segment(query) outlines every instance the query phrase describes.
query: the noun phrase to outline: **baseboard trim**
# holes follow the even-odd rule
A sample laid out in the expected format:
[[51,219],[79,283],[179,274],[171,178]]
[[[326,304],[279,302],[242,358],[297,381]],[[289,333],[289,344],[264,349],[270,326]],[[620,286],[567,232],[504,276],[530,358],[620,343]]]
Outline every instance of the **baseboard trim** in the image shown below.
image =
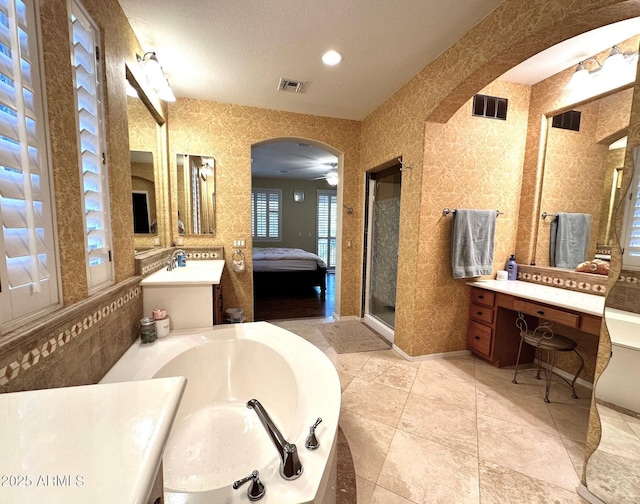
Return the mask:
[[592,504],[606,504],[606,502],[602,500],[592,493],[591,493],[587,487],[581,484],[577,488],[577,493],[582,497]]
[[392,348],[398,353],[405,359],[412,362],[421,361],[431,360],[436,359],[447,359],[465,357],[469,356],[472,353],[468,350],[465,350],[448,352],[438,353],[416,356],[411,356],[407,354],[401,349],[394,344]]

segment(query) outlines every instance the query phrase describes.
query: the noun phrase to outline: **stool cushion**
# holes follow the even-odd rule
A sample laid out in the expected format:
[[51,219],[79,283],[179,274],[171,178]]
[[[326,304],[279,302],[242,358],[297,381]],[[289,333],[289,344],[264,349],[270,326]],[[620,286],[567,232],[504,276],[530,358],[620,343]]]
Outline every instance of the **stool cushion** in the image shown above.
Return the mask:
[[521,334],[525,342],[533,346],[545,350],[562,351],[571,351],[575,349],[577,345],[575,341],[567,337],[560,335],[554,335],[550,338],[543,338],[539,333],[534,335],[532,331],[526,331]]

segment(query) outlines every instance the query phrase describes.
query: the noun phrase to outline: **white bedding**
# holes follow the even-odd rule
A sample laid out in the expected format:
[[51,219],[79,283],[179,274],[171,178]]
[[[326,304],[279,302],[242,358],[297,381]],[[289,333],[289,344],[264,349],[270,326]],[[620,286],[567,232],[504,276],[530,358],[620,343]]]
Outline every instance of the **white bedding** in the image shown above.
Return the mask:
[[327,264],[318,256],[310,252],[295,248],[279,248],[271,247],[263,248],[255,247],[252,254],[253,258],[253,267],[254,271],[262,272],[269,271],[297,271],[314,270],[320,267],[325,268]]

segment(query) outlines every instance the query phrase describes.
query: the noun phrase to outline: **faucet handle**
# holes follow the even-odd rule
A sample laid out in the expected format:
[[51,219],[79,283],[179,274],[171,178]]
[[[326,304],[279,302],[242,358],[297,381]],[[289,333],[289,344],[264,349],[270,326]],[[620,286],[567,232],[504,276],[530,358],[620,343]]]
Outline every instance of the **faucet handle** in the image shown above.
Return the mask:
[[305,447],[310,450],[316,450],[319,446],[319,442],[315,434],[315,430],[318,425],[322,422],[322,418],[318,417],[316,421],[310,428],[310,432],[307,438],[305,443]]
[[266,490],[264,484],[260,481],[259,476],[259,470],[254,470],[251,474],[246,477],[236,481],[232,485],[235,490],[239,489],[243,485],[250,480],[252,481],[248,489],[247,493],[249,500],[256,501],[262,498],[265,494]]

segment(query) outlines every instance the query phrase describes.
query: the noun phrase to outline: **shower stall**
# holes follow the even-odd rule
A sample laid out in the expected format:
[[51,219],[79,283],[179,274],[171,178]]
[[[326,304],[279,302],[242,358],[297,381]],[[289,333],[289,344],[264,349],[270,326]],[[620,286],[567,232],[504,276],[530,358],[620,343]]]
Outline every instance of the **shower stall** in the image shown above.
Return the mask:
[[362,310],[364,322],[393,343],[394,336],[399,235],[401,179],[401,165],[397,163],[380,171],[367,173],[366,194],[364,266],[363,271],[363,295]]

